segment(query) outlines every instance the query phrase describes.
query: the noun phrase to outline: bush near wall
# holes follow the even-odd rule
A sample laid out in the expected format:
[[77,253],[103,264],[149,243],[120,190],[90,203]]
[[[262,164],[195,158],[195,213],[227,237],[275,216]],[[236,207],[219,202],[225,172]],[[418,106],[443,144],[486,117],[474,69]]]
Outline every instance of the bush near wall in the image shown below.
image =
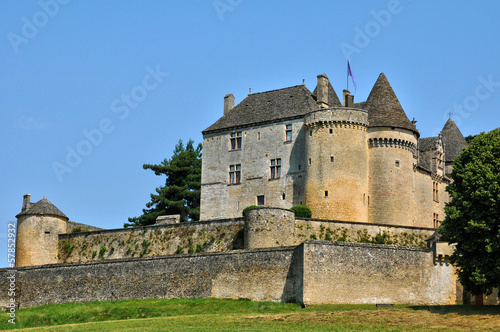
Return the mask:
[[306,206],[301,205],[296,205],[289,209],[294,212],[296,217],[307,218],[311,218],[312,214],[312,213],[311,209]]

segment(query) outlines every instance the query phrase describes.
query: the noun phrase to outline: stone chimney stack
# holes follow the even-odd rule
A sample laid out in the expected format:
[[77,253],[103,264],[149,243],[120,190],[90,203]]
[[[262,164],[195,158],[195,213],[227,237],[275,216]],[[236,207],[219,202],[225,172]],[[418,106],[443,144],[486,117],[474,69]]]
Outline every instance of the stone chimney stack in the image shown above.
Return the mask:
[[30,200],[31,194],[27,194],[23,196],[22,211],[27,211],[25,210],[29,209],[31,202],[30,204]]
[[327,108],[329,107],[328,98],[328,90],[329,80],[325,73],[317,76],[317,104],[322,108]]
[[234,107],[235,98],[234,98],[233,94],[226,94],[224,97],[224,115],[225,115],[233,109]]
[[349,90],[344,89],[343,92],[343,98],[344,106],[347,107],[353,107],[354,103],[354,95],[351,95]]

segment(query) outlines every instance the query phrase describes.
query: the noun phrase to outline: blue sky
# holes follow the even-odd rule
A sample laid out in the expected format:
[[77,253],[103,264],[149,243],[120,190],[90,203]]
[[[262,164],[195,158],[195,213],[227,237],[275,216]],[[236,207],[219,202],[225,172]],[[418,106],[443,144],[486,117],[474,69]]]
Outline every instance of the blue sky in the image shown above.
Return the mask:
[[449,111],[465,136],[499,127],[500,83],[500,3],[493,1],[342,1],[260,1],[238,0],[176,1],[102,1],[52,0],[30,1],[5,0],[0,3],[0,150],[3,160],[0,166],[1,181],[0,200],[0,266],[7,266],[7,225],[20,212],[23,194],[30,193],[35,202],[46,196],[72,220],[105,228],[120,228],[128,217],[140,215],[155,188],[164,184],[164,179],[142,168],[143,163],[158,163],[169,157],[179,139],[202,141],[201,131],[222,116],[224,94],[233,93],[238,104],[248,93],[248,89],[259,92],[305,83],[312,92],[318,74],[326,73],[339,95],[346,86],[346,60],[348,56],[357,85],[355,101],[365,101],[380,72],[385,73],[409,118],[415,118],[422,137],[435,136],[447,120]]

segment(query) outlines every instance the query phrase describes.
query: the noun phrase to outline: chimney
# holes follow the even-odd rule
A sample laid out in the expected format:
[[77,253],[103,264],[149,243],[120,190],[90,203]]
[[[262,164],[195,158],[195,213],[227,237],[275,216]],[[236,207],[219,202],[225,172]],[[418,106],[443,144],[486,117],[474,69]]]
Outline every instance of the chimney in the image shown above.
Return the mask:
[[226,94],[224,97],[224,115],[225,115],[231,111],[234,107],[234,102],[235,100],[233,94]]
[[344,89],[343,92],[343,96],[344,106],[347,107],[353,107],[354,103],[354,95],[351,95],[349,90]]
[[30,201],[31,194],[27,194],[23,196],[22,211],[24,211],[28,210],[31,204]]
[[317,76],[317,104],[322,108],[327,108],[329,107],[328,100],[328,88],[329,82],[328,78],[325,73]]

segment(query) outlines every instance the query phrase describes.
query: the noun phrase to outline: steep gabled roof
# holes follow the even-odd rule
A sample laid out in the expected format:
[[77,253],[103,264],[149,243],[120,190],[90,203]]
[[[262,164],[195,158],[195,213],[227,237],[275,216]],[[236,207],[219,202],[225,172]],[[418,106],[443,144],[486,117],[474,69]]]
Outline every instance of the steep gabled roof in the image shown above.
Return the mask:
[[[329,107],[340,107],[343,105],[342,104],[337,95],[335,91],[330,82],[329,80],[328,82],[328,101]],[[317,99],[317,90],[318,86],[317,85],[315,89],[313,92],[313,97],[316,101]]]
[[217,131],[234,127],[244,126],[254,124],[270,122],[282,119],[297,117],[302,116],[317,109],[318,107],[310,91],[303,85],[299,85],[286,88],[264,92],[251,94],[244,99],[230,111],[201,133],[205,134],[212,131]]
[[418,141],[418,150],[424,152],[432,150],[432,148],[434,148],[436,140],[438,140],[438,137],[428,137],[426,138],[420,138]]
[[16,218],[23,215],[47,215],[63,217],[69,219],[64,213],[63,213],[55,206],[45,197],[36,203],[30,204],[27,209],[19,213]]
[[441,132],[445,150],[445,161],[452,161],[457,158],[460,153],[461,153],[462,149],[468,146],[466,141],[459,129],[453,120],[449,118]]
[[407,117],[397,97],[383,72],[381,73],[372,89],[364,106],[368,111],[369,127],[395,127],[407,129],[415,132],[418,134],[416,127]]

